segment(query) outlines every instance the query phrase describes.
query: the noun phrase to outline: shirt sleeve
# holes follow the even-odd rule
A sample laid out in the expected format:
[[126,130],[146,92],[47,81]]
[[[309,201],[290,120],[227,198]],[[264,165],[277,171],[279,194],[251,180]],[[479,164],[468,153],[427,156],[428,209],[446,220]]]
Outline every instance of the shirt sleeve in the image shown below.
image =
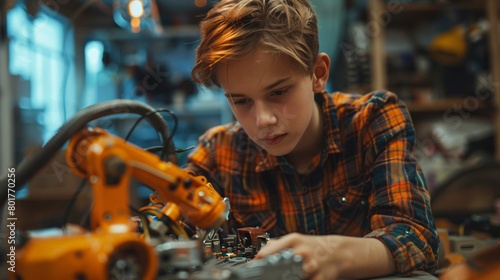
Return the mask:
[[422,171],[414,155],[416,137],[412,122],[406,106],[392,93],[382,92],[373,95],[366,108],[370,120],[362,132],[366,151],[365,162],[369,168],[373,190],[370,200],[371,208],[371,226],[373,231],[364,237],[378,238],[390,249],[395,261],[398,275],[407,275],[416,270],[423,270],[431,273],[435,271],[437,263],[437,253],[439,240],[431,212],[430,197]]
[[215,152],[217,141],[216,134],[222,130],[222,127],[215,127],[205,132],[202,136],[199,137],[197,146],[194,149],[188,156],[187,160],[187,164],[183,168],[192,172],[196,175],[200,175],[206,177],[206,178],[220,195],[224,196],[224,189],[218,176],[215,159]]

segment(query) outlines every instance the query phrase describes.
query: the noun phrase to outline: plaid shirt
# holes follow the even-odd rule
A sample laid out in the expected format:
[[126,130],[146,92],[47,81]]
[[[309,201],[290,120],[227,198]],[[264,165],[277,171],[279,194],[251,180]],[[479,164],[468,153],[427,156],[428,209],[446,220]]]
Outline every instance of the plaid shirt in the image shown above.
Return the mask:
[[396,261],[398,274],[404,275],[416,270],[435,271],[438,237],[430,207],[430,198],[422,171],[414,156],[415,133],[410,116],[404,104],[393,93],[381,91],[363,95],[339,93],[329,94],[325,92],[316,94],[315,99],[322,109],[326,142],[323,152],[311,162],[313,171],[307,175],[300,175],[284,157],[271,156],[252,142],[237,122],[213,128],[200,137],[198,146],[189,156],[187,168],[207,177],[222,196],[228,197],[231,205],[231,216],[230,223],[232,227],[257,226],[267,229],[272,237],[292,232],[311,234],[333,234],[378,238],[390,249]]

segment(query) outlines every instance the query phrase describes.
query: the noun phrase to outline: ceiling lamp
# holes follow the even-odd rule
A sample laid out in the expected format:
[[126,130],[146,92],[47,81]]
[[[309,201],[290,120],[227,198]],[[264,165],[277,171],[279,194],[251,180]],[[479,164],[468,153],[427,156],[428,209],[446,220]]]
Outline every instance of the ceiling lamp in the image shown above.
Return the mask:
[[114,12],[113,13],[114,20],[117,25],[134,33],[137,33],[146,30],[155,33],[161,33],[161,24],[160,24],[158,11],[155,0],[114,0],[113,7]]

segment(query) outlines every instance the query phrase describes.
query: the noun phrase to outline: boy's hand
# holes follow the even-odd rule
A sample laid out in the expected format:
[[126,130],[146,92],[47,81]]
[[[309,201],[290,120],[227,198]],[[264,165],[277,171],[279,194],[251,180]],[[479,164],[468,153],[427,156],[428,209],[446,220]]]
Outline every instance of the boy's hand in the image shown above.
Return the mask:
[[258,259],[274,254],[286,249],[292,249],[295,255],[300,255],[303,259],[302,268],[306,278],[316,280],[323,279],[354,278],[370,278],[394,274],[396,270],[394,260],[391,253],[385,245],[380,241],[374,238],[369,238],[351,237],[336,235],[327,235],[319,236],[307,235],[296,233],[291,233],[280,238],[270,240],[259,252],[256,257]]
[[256,256],[257,260],[290,248],[296,255],[300,255],[303,259],[303,271],[307,279],[337,279],[339,276],[339,268],[342,262],[343,256],[339,253],[335,254],[338,243],[335,242],[336,236],[331,235],[327,236],[316,236],[293,233],[284,236],[278,239],[271,239],[259,252]]

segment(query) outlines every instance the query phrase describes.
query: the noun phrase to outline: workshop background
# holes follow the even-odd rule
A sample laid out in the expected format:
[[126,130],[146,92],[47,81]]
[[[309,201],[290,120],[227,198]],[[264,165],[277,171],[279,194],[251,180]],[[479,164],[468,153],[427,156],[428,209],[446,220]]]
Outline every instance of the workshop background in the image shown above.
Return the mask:
[[[434,215],[462,221],[472,215],[487,217],[489,226],[500,224],[500,0],[311,0],[318,14],[320,29],[320,49],[332,58],[331,77],[328,90],[363,93],[384,88],[394,92],[407,103],[416,128],[416,154],[425,174],[432,195]],[[203,88],[192,83],[190,74],[199,37],[198,23],[214,1],[193,0],[2,0],[0,6],[0,176],[42,147],[66,121],[87,106],[111,99],[134,99],[157,108],[167,108],[175,113],[178,123],[173,140],[177,148],[188,148],[196,144],[197,139],[208,127],[232,121],[233,117],[222,93],[216,88]],[[18,227],[25,230],[60,227],[68,201],[77,189],[81,179],[71,173],[64,161],[64,150],[50,163],[16,195]],[[117,117],[98,120],[92,123],[124,138],[131,130],[138,116],[124,114]],[[140,122],[128,140],[142,147],[159,145],[157,135],[147,122]],[[79,222],[90,202],[90,192],[83,192],[66,220]],[[137,203],[143,203],[150,193],[149,189],[138,184],[131,191]],[[188,151],[178,154],[179,164],[185,162]],[[172,117],[165,115],[170,125],[174,124]]]

